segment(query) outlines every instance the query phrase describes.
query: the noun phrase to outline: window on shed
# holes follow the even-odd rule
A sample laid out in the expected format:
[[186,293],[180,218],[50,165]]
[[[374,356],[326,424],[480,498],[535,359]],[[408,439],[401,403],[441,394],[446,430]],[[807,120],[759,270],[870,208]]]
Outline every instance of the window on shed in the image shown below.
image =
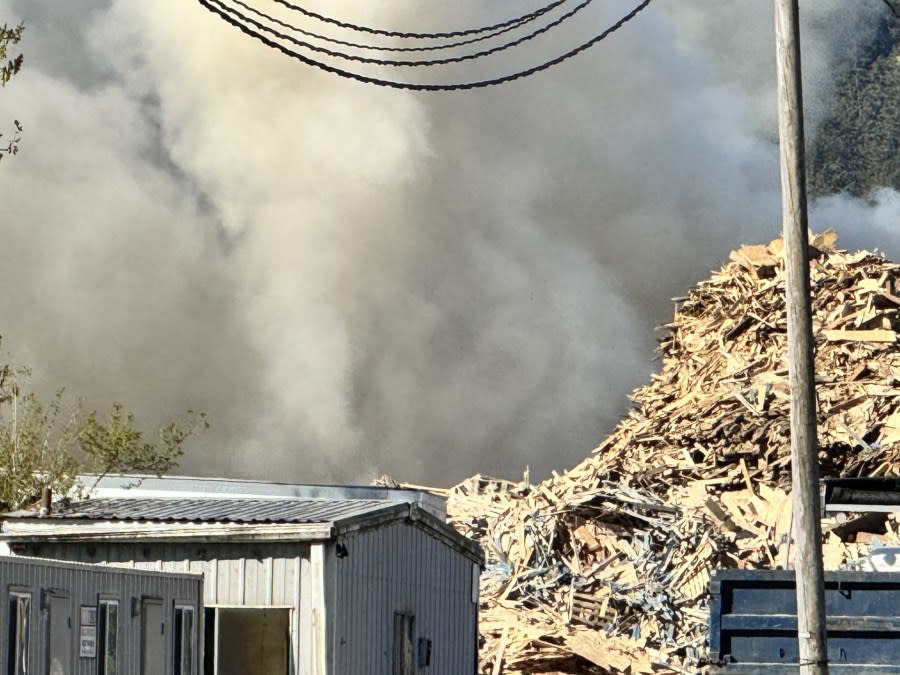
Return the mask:
[[118,600],[101,599],[99,603],[98,620],[99,653],[98,668],[98,675],[118,675],[117,659],[118,649]]
[[190,606],[175,606],[173,631],[174,635],[174,675],[191,675],[193,671],[194,655],[193,627],[194,621],[194,608]]
[[394,612],[392,675],[415,675],[416,659],[414,648],[415,616],[407,612]]
[[7,675],[25,675],[29,673],[28,653],[30,622],[30,615],[31,595],[26,593],[10,593],[8,621],[9,631],[9,644]]

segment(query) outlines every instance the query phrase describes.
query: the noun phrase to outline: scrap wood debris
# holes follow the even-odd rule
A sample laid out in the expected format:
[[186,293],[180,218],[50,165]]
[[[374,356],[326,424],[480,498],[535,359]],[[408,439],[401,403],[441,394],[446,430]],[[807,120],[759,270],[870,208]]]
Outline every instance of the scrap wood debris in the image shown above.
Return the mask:
[[[744,247],[731,254],[730,261],[682,299],[659,347],[661,371],[632,394],[633,409],[594,453],[576,467],[537,485],[474,476],[449,491],[449,518],[460,531],[480,542],[489,558],[482,583],[480,672],[490,675],[536,673],[697,673],[705,664],[708,611],[706,585],[714,568],[772,568],[784,565],[790,524],[789,401],[782,241]],[[895,287],[899,266],[870,251],[851,253],[835,248],[835,233],[829,231],[810,240],[820,457],[823,477],[892,475],[900,473],[900,291]],[[855,564],[866,553],[873,534],[838,526],[826,529],[825,556],[827,570]],[[883,540],[897,540],[896,524],[888,517],[877,524]]]

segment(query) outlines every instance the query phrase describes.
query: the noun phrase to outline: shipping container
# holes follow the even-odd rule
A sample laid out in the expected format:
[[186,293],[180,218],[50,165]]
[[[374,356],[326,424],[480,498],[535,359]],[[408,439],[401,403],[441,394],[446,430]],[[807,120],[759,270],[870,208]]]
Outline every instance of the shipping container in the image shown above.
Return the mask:
[[39,673],[53,675],[198,675],[201,671],[202,638],[200,616],[202,605],[202,577],[198,575],[151,572],[19,557],[3,557],[0,562],[0,657],[8,675],[29,675]]

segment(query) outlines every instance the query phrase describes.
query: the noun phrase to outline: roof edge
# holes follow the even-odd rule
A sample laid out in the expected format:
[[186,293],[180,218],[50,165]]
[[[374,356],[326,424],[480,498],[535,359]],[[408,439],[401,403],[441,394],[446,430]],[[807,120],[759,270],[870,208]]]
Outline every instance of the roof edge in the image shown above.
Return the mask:
[[295,541],[299,542],[330,541],[341,535],[371,529],[399,521],[406,521],[422,529],[436,539],[484,567],[485,555],[478,543],[466,537],[449,524],[417,503],[386,503],[383,508],[324,523],[270,523],[192,522],[137,520],[95,520],[83,518],[49,519],[34,517],[11,518],[0,522],[0,541],[13,545],[19,543],[64,542],[134,542],[135,538],[151,542],[272,542]]
[[149,528],[147,521],[117,521],[95,520],[52,521],[30,518],[4,521],[0,530],[0,540],[10,544],[23,543],[99,541],[110,542],[134,542],[137,536],[142,540],[155,542],[176,541],[206,542],[327,541],[335,536],[332,523],[322,524],[190,523],[155,523]]
[[450,524],[437,518],[432,514],[412,504],[410,508],[410,520],[417,526],[429,532],[433,536],[478,564],[481,568],[485,568],[486,560],[484,551],[476,541],[467,537],[458,531]]
[[181,571],[177,572],[151,570],[127,567],[116,564],[102,563],[89,563],[77,561],[72,561],[28,555],[5,555],[0,555],[0,564],[20,564],[26,566],[37,564],[47,567],[77,570],[84,570],[105,573],[111,572],[116,575],[129,576],[148,576],[170,578],[177,578],[192,581],[203,581],[204,577],[202,573]]
[[460,533],[451,525],[435,516],[415,503],[399,504],[394,508],[380,511],[374,514],[365,514],[361,516],[351,517],[335,523],[334,537],[372,529],[379,526],[399,521],[404,521],[420,528],[439,541],[467,557],[484,568],[485,564],[485,555],[479,544]]

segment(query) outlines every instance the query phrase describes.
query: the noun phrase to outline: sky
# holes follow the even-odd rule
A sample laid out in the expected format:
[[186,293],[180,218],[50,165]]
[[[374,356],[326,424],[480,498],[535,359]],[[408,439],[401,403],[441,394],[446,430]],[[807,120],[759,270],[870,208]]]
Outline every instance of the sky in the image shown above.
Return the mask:
[[[188,442],[183,473],[305,482],[363,482],[385,473],[405,481],[447,486],[473,474],[542,477],[575,464],[594,448],[628,410],[628,394],[654,371],[655,327],[671,319],[672,300],[721,264],[733,247],[774,238],[780,230],[771,3],[656,0],[636,19],[600,44],[554,69],[501,87],[454,93],[402,92],[341,79],[292,60],[236,31],[193,0],[0,0],[1,20],[26,23],[24,70],[0,93],[0,126],[18,118],[25,128],[20,154],[0,164],[0,332],[5,359],[32,367],[34,385],[45,394],[62,387],[100,410],[120,400],[150,429],[188,409],[206,411],[212,428]],[[876,0],[830,1],[803,4],[803,59],[808,132],[828,107],[830,74],[869,34],[886,7]],[[414,32],[484,25],[542,6],[538,0],[437,3],[310,0],[305,6],[354,22]],[[481,79],[539,63],[602,30],[634,6],[622,0],[597,0],[564,27],[498,58],[414,75],[439,81]],[[889,190],[861,201],[838,195],[813,205],[812,228],[836,227],[843,246],[877,248],[900,257],[900,198]],[[253,6],[275,12],[273,0],[252,0]]]

